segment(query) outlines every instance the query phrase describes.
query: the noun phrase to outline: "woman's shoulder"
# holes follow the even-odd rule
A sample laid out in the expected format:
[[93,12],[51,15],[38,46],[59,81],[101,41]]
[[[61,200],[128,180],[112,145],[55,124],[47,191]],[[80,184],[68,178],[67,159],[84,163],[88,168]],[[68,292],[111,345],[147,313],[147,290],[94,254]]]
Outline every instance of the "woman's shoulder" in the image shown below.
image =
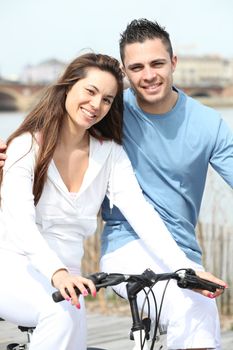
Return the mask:
[[21,158],[19,157],[24,157],[25,155],[29,155],[35,152],[34,151],[35,140],[32,134],[28,132],[26,132],[16,137],[12,140],[8,146],[7,151],[7,159],[11,159],[13,160]]
[[[113,157],[118,157],[121,155],[125,156],[125,152],[122,145],[120,145],[114,141],[112,140],[99,140],[95,138],[91,137],[92,139],[92,148],[94,148],[95,148],[95,151],[99,153],[106,154],[112,154]],[[93,147],[93,143],[94,145],[94,147]]]
[[129,159],[122,145],[117,144],[116,142],[112,141],[112,156],[115,162],[118,163],[122,163],[129,162]]
[[123,150],[123,146],[119,144],[113,140],[104,140],[106,141],[102,141],[104,145],[105,143],[106,147],[109,147],[113,150],[111,151],[122,152]]
[[33,137],[31,133],[27,132],[24,133],[14,138],[10,143],[8,147],[8,149],[12,147],[17,147],[24,148],[30,145],[32,145],[33,141]]
[[120,145],[113,140],[112,139],[106,140],[102,139],[98,139],[94,137],[91,135],[90,134],[91,143],[95,145],[96,147],[103,148],[101,147],[107,148],[111,148],[118,149],[122,148],[122,145]]

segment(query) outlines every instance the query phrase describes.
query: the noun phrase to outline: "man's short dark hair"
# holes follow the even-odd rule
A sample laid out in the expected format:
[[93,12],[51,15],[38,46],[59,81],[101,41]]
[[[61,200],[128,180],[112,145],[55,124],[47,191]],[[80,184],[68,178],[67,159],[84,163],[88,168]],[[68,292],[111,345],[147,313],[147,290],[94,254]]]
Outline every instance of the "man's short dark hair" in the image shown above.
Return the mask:
[[131,21],[127,26],[125,30],[121,35],[120,42],[119,41],[120,49],[120,54],[122,62],[124,63],[124,59],[125,47],[128,44],[136,43],[137,42],[142,43],[148,39],[152,39],[159,38],[164,43],[171,58],[173,57],[173,51],[171,43],[169,34],[164,27],[160,26],[156,21],[153,22],[143,18]]

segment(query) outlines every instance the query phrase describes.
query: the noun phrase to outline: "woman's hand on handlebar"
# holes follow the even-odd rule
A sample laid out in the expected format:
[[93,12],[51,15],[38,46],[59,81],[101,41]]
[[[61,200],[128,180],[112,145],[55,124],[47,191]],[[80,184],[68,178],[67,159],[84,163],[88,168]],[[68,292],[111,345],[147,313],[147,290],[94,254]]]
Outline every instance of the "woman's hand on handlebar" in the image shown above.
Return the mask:
[[72,305],[74,305],[78,308],[80,308],[80,305],[78,297],[74,289],[76,287],[80,290],[80,294],[84,295],[82,296],[86,296],[89,294],[87,290],[87,287],[90,291],[92,296],[95,297],[96,295],[96,290],[95,286],[91,280],[83,277],[82,276],[74,275],[70,274],[67,270],[63,269],[62,269],[55,272],[52,277],[52,282],[54,287],[58,289],[61,293],[65,300],[70,301]]
[[[195,271],[197,276],[201,278],[218,284],[226,288],[228,288],[227,283],[211,274],[210,272],[202,271]],[[215,293],[207,291],[209,290],[204,290],[196,289],[194,290],[202,295],[210,298],[214,298],[220,296],[224,291],[224,289],[217,289]]]

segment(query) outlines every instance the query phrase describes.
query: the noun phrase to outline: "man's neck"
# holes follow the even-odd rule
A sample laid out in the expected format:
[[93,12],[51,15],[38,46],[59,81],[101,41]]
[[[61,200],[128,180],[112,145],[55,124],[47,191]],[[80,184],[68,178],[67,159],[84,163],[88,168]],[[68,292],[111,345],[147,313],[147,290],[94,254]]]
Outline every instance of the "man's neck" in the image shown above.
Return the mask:
[[178,93],[177,91],[173,89],[170,95],[165,98],[157,102],[153,103],[145,103],[145,101],[140,101],[140,99],[138,97],[137,100],[139,106],[145,113],[154,114],[160,115],[165,114],[173,109],[178,99]]

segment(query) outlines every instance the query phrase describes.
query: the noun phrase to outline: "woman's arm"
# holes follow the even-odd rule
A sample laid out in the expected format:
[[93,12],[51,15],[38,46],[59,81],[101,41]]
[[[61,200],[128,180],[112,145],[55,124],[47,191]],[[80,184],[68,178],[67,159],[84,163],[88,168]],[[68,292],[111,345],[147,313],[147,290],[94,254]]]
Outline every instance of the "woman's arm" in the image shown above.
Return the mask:
[[32,191],[33,185],[35,154],[35,149],[31,146],[32,142],[32,138],[30,134],[25,134],[12,141],[7,150],[7,158],[3,172],[3,180],[1,188],[1,203],[3,218],[6,229],[7,238],[17,249],[20,253],[27,255],[36,269],[37,269],[50,279],[55,271],[61,268],[66,268],[51,248],[48,245],[40,233],[37,227],[35,214],[34,199]]

